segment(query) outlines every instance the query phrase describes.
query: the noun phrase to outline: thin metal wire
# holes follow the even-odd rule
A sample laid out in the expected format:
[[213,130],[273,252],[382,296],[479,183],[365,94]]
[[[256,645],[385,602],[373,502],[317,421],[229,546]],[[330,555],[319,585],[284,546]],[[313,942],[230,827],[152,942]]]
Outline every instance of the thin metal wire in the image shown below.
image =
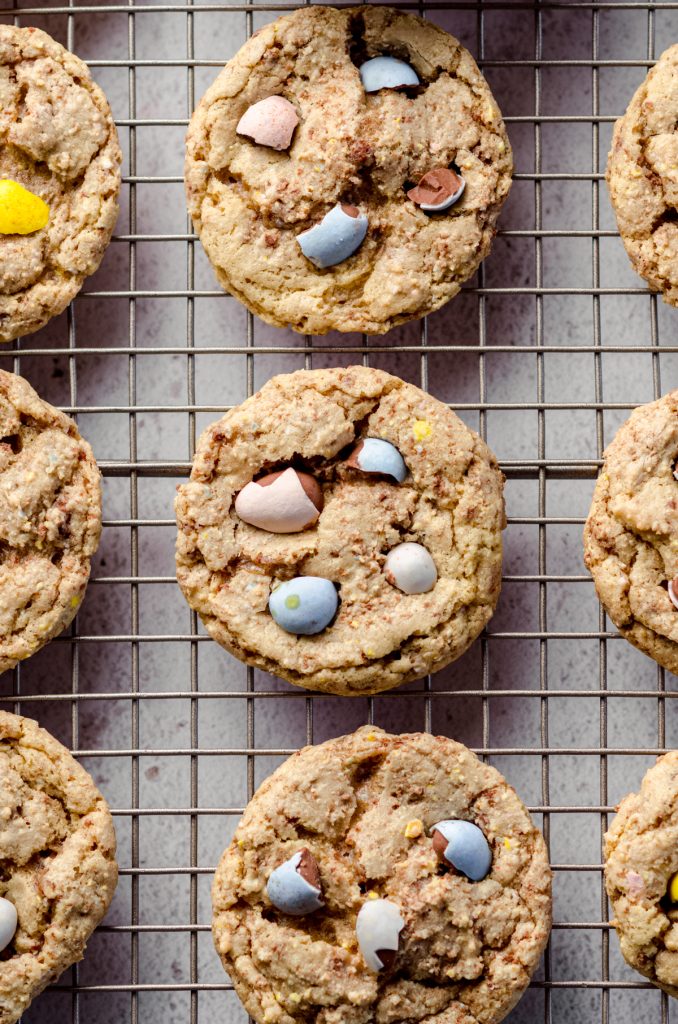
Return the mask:
[[[53,989],[70,995],[72,1024],[94,1024],[88,1001],[94,994],[121,994],[126,1000],[124,1018],[134,1024],[146,1018],[149,994],[188,994],[182,1019],[194,1024],[215,1019],[207,995],[233,992],[225,977],[206,974],[201,953],[209,932],[208,911],[200,896],[215,867],[201,853],[215,818],[230,826],[243,811],[242,798],[202,805],[201,772],[215,759],[244,766],[246,800],[254,794],[261,758],[280,759],[293,753],[298,736],[260,739],[261,711],[276,702],[293,710],[303,700],[303,740],[313,744],[319,714],[344,706],[341,699],[263,684],[248,667],[239,686],[206,685],[200,659],[212,643],[189,610],[182,630],[151,631],[141,612],[147,588],[175,587],[173,575],[144,570],[141,545],[158,530],[173,527],[172,517],[148,514],[139,497],[144,482],[188,476],[202,414],[220,414],[231,406],[200,402],[197,374],[202,357],[228,357],[229,367],[244,366],[244,397],[256,390],[258,369],[265,358],[295,357],[308,368],[329,356],[397,369],[399,359],[417,358],[420,387],[430,389],[438,359],[478,359],[477,401],[451,402],[457,412],[476,416],[479,433],[491,442],[494,417],[506,412],[531,413],[536,427],[533,453],[501,461],[509,483],[525,482],[534,488],[536,514],[509,514],[509,529],[524,527],[535,540],[536,565],[504,573],[506,590],[529,588],[537,595],[537,617],[518,631],[492,623],[478,644],[479,665],[468,686],[430,677],[400,692],[389,692],[364,702],[364,718],[373,723],[404,701],[413,703],[412,727],[432,730],[444,710],[460,722],[466,705],[480,709],[479,730],[467,744],[486,761],[535,759],[540,777],[528,809],[540,818],[547,844],[553,843],[559,821],[584,818],[596,831],[599,851],[552,864],[557,879],[593,877],[600,911],[588,909],[569,921],[560,905],[553,930],[558,937],[572,931],[595,940],[595,976],[562,978],[550,944],[542,973],[533,983],[545,1022],[569,1020],[556,1001],[563,993],[592,992],[590,1020],[613,1021],[616,994],[649,990],[647,982],[617,976],[602,871],[602,840],[611,812],[610,771],[618,758],[646,759],[667,750],[667,710],[677,697],[658,668],[655,683],[630,690],[608,680],[609,658],[621,647],[602,610],[590,629],[552,628],[559,587],[577,585],[583,592],[592,585],[578,563],[565,573],[549,570],[549,540],[557,526],[581,531],[584,516],[560,513],[550,485],[594,480],[601,463],[608,423],[617,423],[635,403],[631,397],[610,395],[605,385],[604,360],[614,355],[651,359],[653,395],[661,395],[660,355],[678,355],[678,343],[660,341],[658,302],[640,285],[604,286],[601,276],[601,245],[617,234],[601,219],[603,131],[616,117],[600,109],[601,74],[607,69],[645,69],[654,63],[657,11],[678,10],[678,3],[501,2],[478,0],[397,2],[424,14],[453,10],[475,18],[476,52],[483,69],[496,73],[522,68],[532,79],[533,109],[506,117],[507,124],[532,133],[534,166],[518,170],[514,179],[533,189],[533,224],[500,228],[498,244],[532,240],[535,277],[528,283],[497,285],[484,268],[462,293],[477,304],[477,329],[458,343],[435,338],[427,321],[420,324],[418,340],[384,345],[365,337],[331,343],[308,336],[295,343],[262,342],[250,313],[240,343],[212,345],[196,323],[199,302],[218,298],[227,317],[238,307],[217,288],[199,286],[197,239],[188,220],[184,230],[143,232],[139,190],[180,184],[180,175],[139,173],[138,144],[143,128],[184,128],[196,103],[199,69],[217,69],[223,61],[197,55],[196,25],[199,14],[242,15],[246,37],[262,14],[294,10],[298,3],[158,4],[126,3],[78,6],[71,0],[67,6],[11,7],[0,12],[21,24],[41,15],[64,16],[68,48],[78,50],[78,32],[94,18],[117,16],[126,23],[125,58],[92,58],[92,69],[127,74],[128,107],[118,124],[129,144],[128,167],[123,179],[129,202],[128,222],[114,236],[112,251],[128,254],[127,281],[119,287],[86,286],[67,316],[68,405],[64,410],[77,417],[126,417],[128,458],[99,460],[106,481],[127,486],[128,512],[105,518],[104,529],[129,536],[128,562],[94,576],[92,593],[129,593],[129,619],[120,631],[87,632],[80,615],[54,648],[69,650],[70,687],[30,690],[17,668],[3,702],[30,714],[63,707],[70,715],[70,744],[77,757],[122,771],[128,788],[111,810],[130,842],[120,862],[130,904],[123,923],[106,923],[99,931],[128,943],[128,973],[113,984],[92,983],[92,974],[74,967]],[[175,117],[137,116],[142,69],[173,69],[186,80],[185,107],[178,101]],[[600,55],[601,20],[612,11],[647,15],[647,54],[610,59]],[[590,298],[592,314],[591,340],[563,345],[550,339],[544,311],[548,297]],[[602,303],[609,296],[642,296],[649,309],[648,331],[625,344],[603,342]],[[533,54],[508,58],[488,57],[486,43],[490,15],[523,11],[533,17]],[[111,300],[127,305],[127,344],[98,346],[77,329],[79,304]],[[589,412],[595,420],[595,443],[585,458],[554,457],[548,446],[548,415]],[[577,287],[548,284],[548,242],[565,238],[591,244],[591,282]],[[187,449],[164,461],[141,458],[141,418],[157,414],[187,417]],[[186,937],[186,975],[174,981],[149,981],[143,967],[142,938],[165,933]],[[185,244],[185,288],[148,288],[140,272],[141,244]],[[545,169],[545,131],[553,125],[590,128],[591,160],[575,171]],[[555,228],[548,221],[545,195],[548,184],[557,182],[591,185],[591,225]],[[612,701],[656,703],[656,746],[644,741],[614,745],[609,736]],[[104,357],[114,363],[125,360],[127,402],[93,405],[78,385],[78,370]],[[591,79],[590,111],[547,114],[543,100],[545,74],[559,68]],[[137,317],[144,300],[185,301],[185,344],[143,339]],[[188,674],[180,688],[145,689],[141,658],[149,646],[170,644],[188,652]],[[139,56],[137,17],[183,17],[186,43],[174,58]],[[146,402],[138,382],[146,361],[165,357],[185,360],[185,387],[179,401]],[[141,798],[145,766],[165,760],[187,765],[189,785],[185,806],[177,793],[170,806],[154,806]],[[592,399],[571,400],[547,387],[548,359],[554,354],[590,359],[593,370]],[[580,803],[558,798],[553,758],[593,758],[598,767],[598,795]],[[590,53],[565,59],[549,57],[550,14],[560,11],[590,19]],[[568,689],[550,679],[555,645],[588,642],[597,649],[597,672]],[[493,400],[493,383],[497,360],[508,355],[533,359],[535,383],[532,400]],[[129,673],[118,688],[111,679],[92,692],[82,689],[83,668],[88,650],[115,646],[129,652]],[[497,329],[492,303],[506,296],[524,297],[534,304],[534,336],[512,345]],[[80,722],[90,708],[106,704],[129,719],[129,745],[114,748],[90,742]],[[188,898],[179,920],[161,921],[144,913],[144,883],[186,879]],[[149,742],[142,727],[147,708],[161,716],[168,701],[188,702],[188,730],[180,744]],[[520,701],[537,709],[538,729],[529,745],[492,742],[503,706]],[[554,742],[552,724],[556,701],[567,707],[584,702],[598,735],[581,744]],[[187,822],[188,851],[169,866],[144,847],[145,826],[163,820],[180,829]],[[533,685],[501,686],[493,677],[516,641],[534,644],[539,656]],[[222,700],[243,717],[240,745],[205,740],[200,712],[209,716]],[[38,337],[20,340],[0,353],[18,373],[28,358],[41,364],[61,354]],[[669,1000],[660,998],[660,1021],[669,1022]]]

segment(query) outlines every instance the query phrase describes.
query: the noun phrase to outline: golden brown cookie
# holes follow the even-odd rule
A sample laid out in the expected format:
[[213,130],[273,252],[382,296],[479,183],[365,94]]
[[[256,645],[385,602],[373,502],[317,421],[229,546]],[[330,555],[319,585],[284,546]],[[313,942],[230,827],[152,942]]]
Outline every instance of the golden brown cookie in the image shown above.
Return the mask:
[[87,772],[56,739],[30,719],[0,711],[0,896],[17,910],[17,927],[2,953],[0,996],[0,1024],[14,1024],[34,998],[69,966],[83,958],[87,940],[106,913],[117,883],[117,864],[115,858],[115,834],[109,808]]
[[[451,662],[467,649],[490,618],[499,597],[504,519],[503,477],[489,448],[449,408],[419,389],[382,371],[358,366],[280,375],[204,432],[198,445],[189,482],[179,488],[176,506],[178,528],[177,577],[188,603],[198,612],[212,637],[243,661],[302,686],[348,695],[374,693],[416,679]],[[254,479],[285,467],[305,471],[319,482],[325,502],[319,515],[310,500],[307,528],[288,534],[253,525],[238,514],[235,500]],[[323,581],[310,596],[310,611],[319,613],[335,595],[324,630],[302,636],[277,624],[281,616],[303,614],[306,596],[295,588],[279,602],[288,581],[309,577]],[[405,475],[403,480],[359,468],[366,452],[355,450],[368,440],[386,450],[379,468],[397,473],[398,459]],[[426,549],[413,566],[425,569],[423,584],[411,566],[386,565],[390,554],[402,544],[417,544]],[[268,503],[270,487],[259,487],[261,504]],[[308,499],[299,486],[299,500]]]
[[607,169],[607,180],[620,234],[636,271],[647,281],[651,289],[662,292],[666,303],[678,305],[678,82],[678,44],[666,50],[634,95],[623,117],[616,122]]
[[675,475],[678,452],[678,391],[673,391],[659,400],[636,409],[607,448],[584,532],[585,561],[593,577],[598,596],[611,620],[626,639],[674,673],[678,672],[678,608],[670,594],[678,601],[678,580],[674,591],[672,582],[678,575],[678,480]]
[[0,25],[0,179],[10,179],[44,200],[50,206],[47,227],[24,234],[0,234],[0,341],[8,341],[35,331],[64,309],[82,287],[84,280],[98,268],[117,220],[121,155],[112,114],[103,92],[93,81],[85,64],[39,29]]
[[678,890],[671,883],[678,870],[678,750],[660,757],[644,776],[639,792],[630,794],[622,801],[605,839],[605,881],[615,918],[614,922],[623,955],[629,965],[674,997],[678,997]]
[[[497,217],[510,188],[513,157],[499,109],[472,57],[456,39],[429,21],[387,7],[369,6],[341,10],[311,5],[258,30],[226,66],[195,110],[188,133],[185,178],[190,215],[221,284],[267,322],[303,332],[358,331],[380,335],[401,322],[430,313],[455,295],[489,252]],[[321,270],[303,254],[297,238],[341,203],[355,207],[369,222],[365,239],[355,253],[338,264]],[[274,95],[290,101],[299,119],[289,150],[274,149],[236,131],[251,106]],[[429,172],[454,165],[466,185],[460,200],[442,212],[427,213],[406,194]],[[410,64],[421,84],[411,88],[365,92],[358,67],[377,55],[390,55]],[[267,137],[270,144],[284,145],[278,111]]]
[[[467,748],[449,739],[422,734],[391,736],[372,726],[296,753],[259,787],[217,869],[213,887],[213,934],[216,948],[248,1013],[260,1024],[395,1024],[402,1021],[424,1021],[428,1024],[498,1024],[518,1001],[545,947],[551,924],[551,874],[544,840],[517,795],[496,769],[480,762]],[[445,829],[463,822],[489,849],[490,858],[476,882],[438,852],[434,825]],[[303,892],[316,892],[320,907],[289,900]],[[302,873],[301,883],[294,875],[296,861]]]
[[101,493],[100,474],[89,444],[82,439],[73,420],[42,400],[24,378],[0,370],[0,671],[5,671],[31,655],[64,629],[73,619],[82,600],[89,577],[90,560],[97,547],[101,529]]

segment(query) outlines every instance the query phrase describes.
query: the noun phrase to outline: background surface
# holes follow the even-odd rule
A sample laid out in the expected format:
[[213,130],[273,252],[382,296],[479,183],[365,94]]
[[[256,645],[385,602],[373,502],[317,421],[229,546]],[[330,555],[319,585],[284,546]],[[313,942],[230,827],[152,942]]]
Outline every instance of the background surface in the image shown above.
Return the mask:
[[[431,729],[469,744],[507,776],[545,829],[555,870],[555,927],[545,963],[510,1024],[678,1021],[666,998],[623,966],[609,923],[601,870],[601,838],[615,803],[638,783],[658,751],[678,745],[676,681],[619,638],[601,613],[582,561],[581,532],[602,450],[632,407],[668,391],[678,380],[677,312],[650,295],[631,269],[616,231],[603,176],[612,127],[655,57],[678,37],[678,3],[434,3],[425,14],[460,38],[481,63],[506,119],[515,154],[516,177],[492,254],[475,280],[440,313],[375,340],[354,335],[307,338],[266,326],[221,292],[187,221],[181,181],[185,127],[194,103],[250,32],[295,5],[225,3],[12,5],[0,2],[1,20],[43,27],[86,60],[111,101],[125,154],[121,217],[102,267],[69,311],[42,331],[2,350],[0,366],[24,374],[47,400],[75,414],[103,469],[105,527],[88,594],[73,629],[0,681],[1,705],[37,719],[79,755],[115,809],[121,881],[105,925],[92,938],[85,961],[33,1005],[25,1023],[136,1024],[243,1023],[246,1019],[211,946],[209,891],[213,869],[256,785],[294,749],[353,729],[369,719],[392,731]],[[315,697],[241,665],[204,636],[174,583],[172,505],[176,484],[185,478],[198,431],[277,372],[357,362],[378,366],[429,389],[488,439],[507,474],[506,578],[499,608],[486,635],[457,663],[431,679],[370,700]]]

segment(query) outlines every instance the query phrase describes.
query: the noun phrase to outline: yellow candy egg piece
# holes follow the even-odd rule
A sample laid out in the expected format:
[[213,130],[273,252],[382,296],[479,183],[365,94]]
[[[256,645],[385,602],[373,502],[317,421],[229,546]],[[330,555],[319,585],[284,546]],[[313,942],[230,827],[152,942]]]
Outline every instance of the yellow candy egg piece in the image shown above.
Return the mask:
[[678,903],[678,872],[671,877],[669,882],[668,891],[669,898],[672,903]]
[[48,224],[50,212],[49,206],[38,196],[26,189],[18,183],[9,179],[1,179],[0,184],[0,234],[15,234],[28,235],[43,228]]

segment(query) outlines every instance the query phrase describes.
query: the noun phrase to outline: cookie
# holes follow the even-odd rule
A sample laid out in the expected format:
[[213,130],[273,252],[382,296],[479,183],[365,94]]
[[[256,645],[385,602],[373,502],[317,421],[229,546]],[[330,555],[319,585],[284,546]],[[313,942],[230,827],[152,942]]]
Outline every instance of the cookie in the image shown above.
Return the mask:
[[[257,1024],[294,1024],[300,1020],[322,1024],[364,1024],[412,1021],[440,1024],[496,1024],[511,1010],[526,987],[548,939],[551,921],[551,874],[544,840],[515,792],[499,773],[456,741],[426,734],[390,735],[375,727],[362,727],[356,733],[300,750],[282,765],[257,789],[218,867],[213,886],[213,936],[217,950],[243,1004]],[[448,833],[453,825],[477,831],[491,856],[479,882],[449,861],[437,827]],[[315,890],[322,906],[291,907],[289,893]],[[279,910],[280,892],[287,893],[287,909]]]
[[[499,211],[509,192],[513,158],[500,111],[472,57],[456,39],[431,22],[391,8],[366,6],[339,10],[328,7],[305,7],[260,29],[228,63],[193,114],[187,138],[185,181],[190,215],[221,285],[268,323],[318,335],[333,330],[382,334],[396,325],[431,312],[453,297],[488,254]],[[465,187],[451,206],[455,193],[445,177],[452,169]],[[424,190],[408,196],[432,172],[441,172],[423,182]]]
[[634,95],[623,117],[616,122],[607,167],[607,180],[620,234],[635,270],[646,280],[652,290],[662,292],[666,303],[678,306],[678,226],[676,214],[678,207],[678,88],[678,44],[666,50]]
[[8,903],[15,911],[15,926],[2,954],[2,983],[0,987],[0,1024],[14,1024],[34,998],[67,968],[83,958],[86,942],[108,909],[117,883],[114,828],[108,806],[86,771],[56,739],[30,719],[0,711],[0,902],[6,912]]
[[118,213],[121,154],[112,114],[103,92],[93,81],[86,65],[39,29],[0,25],[0,177],[21,186],[48,206],[48,221],[25,220],[24,196],[13,187],[0,197],[0,341],[9,341],[39,329],[52,317],[62,312],[79,291],[85,279],[97,269],[111,237]]
[[624,637],[673,673],[678,673],[678,603],[678,581],[674,594],[672,582],[678,575],[678,482],[675,474],[678,451],[678,391],[674,391],[657,401],[637,408],[622,426],[604,454],[604,464],[596,486],[584,533],[585,562],[593,577],[598,596],[611,620]]
[[629,794],[621,803],[605,839],[605,883],[615,918],[614,922],[623,955],[629,965],[674,997],[678,998],[678,888],[676,884],[678,869],[678,751],[672,751],[659,759],[643,778],[639,793]]
[[3,554],[0,563],[0,672],[13,667],[46,644],[72,621],[82,600],[90,573],[90,560],[97,547],[101,529],[101,493],[100,474],[89,445],[81,438],[74,421],[41,399],[26,380],[0,370],[0,542]]
[[[177,579],[190,606],[197,611],[211,636],[242,661],[301,686],[346,695],[373,693],[422,677],[462,655],[492,616],[500,591],[504,518],[503,477],[485,443],[443,404],[412,385],[379,370],[356,366],[277,375],[252,397],[207,429],[200,438],[189,482],[177,489]],[[297,479],[297,470],[316,481],[322,496],[320,512]],[[389,554],[406,543],[423,547],[423,558],[412,553],[387,565]],[[265,478],[279,469],[285,471],[273,485]],[[297,532],[281,532],[290,522]]]

